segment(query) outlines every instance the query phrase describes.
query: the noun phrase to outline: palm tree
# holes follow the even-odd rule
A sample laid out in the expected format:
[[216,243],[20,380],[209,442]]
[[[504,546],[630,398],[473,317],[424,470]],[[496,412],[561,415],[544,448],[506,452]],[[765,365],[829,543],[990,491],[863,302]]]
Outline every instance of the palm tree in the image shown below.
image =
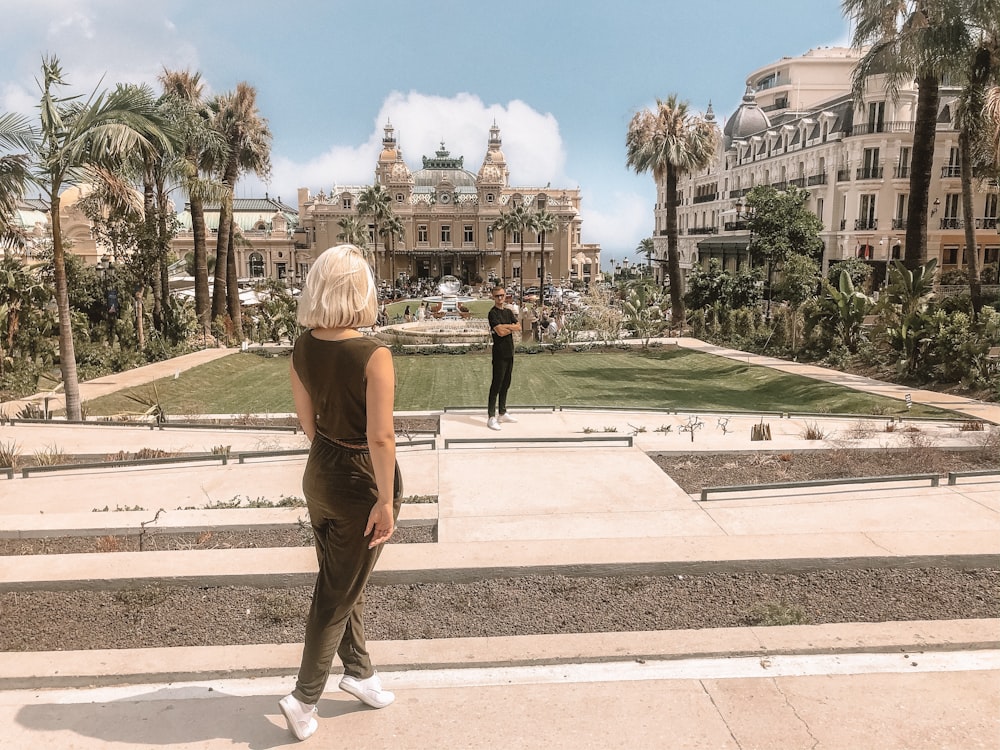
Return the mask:
[[870,77],[878,75],[887,94],[895,101],[902,85],[916,79],[918,95],[911,154],[909,191],[904,257],[905,265],[912,270],[926,262],[927,248],[928,201],[932,175],[934,146],[942,76],[953,71],[970,45],[967,6],[975,0],[842,0],[842,9],[854,22],[853,44],[857,49],[868,48],[854,70],[853,88],[856,101],[861,102]]
[[652,237],[648,237],[641,240],[636,247],[636,254],[645,256],[647,263],[647,267],[649,275],[652,276],[652,259],[655,253],[654,243]]
[[395,245],[397,239],[403,239],[404,235],[404,226],[399,217],[392,213],[390,213],[379,230],[381,236],[385,238],[388,242],[388,249],[390,261],[390,280],[391,284],[395,285],[396,276],[395,265]]
[[5,245],[7,240],[12,239],[17,232],[11,218],[24,194],[30,178],[29,163],[29,153],[33,145],[33,132],[29,121],[20,115],[12,114],[0,115],[0,147],[18,149],[21,153],[0,154],[0,244]]
[[373,271],[377,283],[379,276],[378,247],[378,239],[380,235],[380,226],[392,216],[391,199],[386,189],[381,184],[377,183],[362,190],[358,198],[357,208],[360,216],[371,216],[374,227],[374,256]]
[[657,99],[656,111],[645,110],[636,113],[630,122],[626,137],[627,164],[638,173],[651,171],[657,183],[665,180],[665,205],[671,304],[673,320],[680,326],[684,321],[683,284],[678,247],[677,208],[677,182],[681,175],[707,167],[716,153],[719,135],[714,124],[700,116],[689,113],[687,102],[679,101],[675,94],[671,94],[665,101]]
[[199,72],[165,70],[159,77],[166,98],[172,106],[171,121],[183,145],[180,149],[184,162],[184,170],[180,183],[188,197],[193,234],[193,273],[195,284],[195,311],[203,333],[207,333],[211,326],[211,304],[209,288],[209,265],[207,247],[207,231],[204,213],[205,202],[221,203],[225,193],[220,182],[212,179],[206,164],[223,162],[226,145],[220,134],[211,128],[209,111],[203,99],[204,88]]
[[137,87],[119,87],[111,92],[94,92],[85,100],[75,97],[59,98],[54,89],[65,84],[60,63],[56,57],[44,57],[42,65],[37,181],[42,185],[49,208],[53,247],[53,263],[59,324],[60,367],[65,393],[67,419],[81,419],[81,407],[68,293],[64,249],[60,219],[60,195],[65,187],[79,183],[102,183],[120,203],[141,207],[141,202],[132,187],[121,180],[115,170],[126,156],[137,151],[150,151],[169,142],[151,96],[142,95]]
[[520,287],[523,295],[525,279],[524,254],[524,236],[527,230],[531,228],[532,214],[523,201],[512,207],[508,214],[508,220],[511,231],[516,232],[519,238],[520,252],[519,256],[520,270]]
[[342,229],[337,238],[342,241],[362,249],[367,254],[368,241],[367,228],[358,217],[352,216],[345,216],[338,221],[338,226]]
[[213,128],[223,136],[228,147],[226,159],[215,166],[227,191],[220,205],[212,311],[213,318],[228,314],[237,337],[242,338],[242,328],[235,246],[234,247],[233,200],[235,186],[241,174],[251,172],[266,180],[270,173],[270,148],[272,135],[265,118],[261,117],[256,105],[256,89],[245,82],[240,82],[234,91],[218,96],[208,105],[213,115]]
[[545,242],[546,234],[556,231],[556,217],[545,209],[541,209],[532,215],[532,228],[538,234],[540,245],[540,253],[541,257],[540,266],[540,298],[544,302],[545,294]]
[[984,98],[985,137],[986,160],[995,179],[1000,173],[1000,85],[990,87]]
[[516,231],[510,212],[501,211],[499,217],[492,223],[491,228],[502,233],[501,269],[500,278],[501,283],[505,285],[507,282],[506,272],[507,274],[508,262],[507,252],[508,246],[508,233],[512,231]]

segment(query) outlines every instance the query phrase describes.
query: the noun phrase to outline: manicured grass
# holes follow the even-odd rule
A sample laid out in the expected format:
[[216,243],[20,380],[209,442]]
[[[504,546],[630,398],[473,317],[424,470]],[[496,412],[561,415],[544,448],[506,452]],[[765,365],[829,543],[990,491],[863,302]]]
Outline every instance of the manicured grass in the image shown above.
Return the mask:
[[[608,351],[517,354],[509,403],[513,405],[580,405],[669,409],[769,411],[944,416],[949,413],[917,404],[907,413],[904,402],[876,396],[827,383],[689,350]],[[257,413],[294,411],[288,380],[289,357],[267,358],[249,354],[235,354],[155,383],[160,402],[169,416],[205,413]],[[397,374],[396,411],[435,410],[448,406],[485,406],[490,376],[490,352],[486,351],[452,355],[398,355],[394,358]],[[120,392],[85,403],[85,411],[92,416],[141,411],[140,407]],[[136,389],[136,393],[152,394],[152,385]]]

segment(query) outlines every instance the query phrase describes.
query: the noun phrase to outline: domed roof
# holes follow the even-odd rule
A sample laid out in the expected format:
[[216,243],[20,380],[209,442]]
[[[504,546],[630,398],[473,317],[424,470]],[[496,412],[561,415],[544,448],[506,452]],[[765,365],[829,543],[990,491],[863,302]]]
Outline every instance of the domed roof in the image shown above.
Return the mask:
[[413,183],[415,187],[426,187],[433,188],[442,182],[447,180],[454,188],[476,188],[476,175],[463,168],[464,157],[451,158],[442,141],[441,147],[434,158],[423,157],[424,168],[413,172]]
[[725,139],[725,148],[729,148],[734,140],[747,138],[749,136],[769,128],[771,124],[766,114],[757,104],[752,88],[748,85],[740,107],[726,123],[723,132]]
[[389,172],[389,181],[392,185],[402,183],[409,184],[413,184],[413,178],[405,163],[401,160],[397,160],[392,165]]

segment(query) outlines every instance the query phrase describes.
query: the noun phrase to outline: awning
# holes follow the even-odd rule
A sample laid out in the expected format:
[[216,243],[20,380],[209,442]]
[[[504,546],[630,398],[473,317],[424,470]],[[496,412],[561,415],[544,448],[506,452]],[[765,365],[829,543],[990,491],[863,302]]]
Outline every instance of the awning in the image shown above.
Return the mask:
[[746,251],[750,243],[750,234],[739,234],[727,236],[713,236],[697,242],[697,246],[700,251],[711,252],[742,251]]

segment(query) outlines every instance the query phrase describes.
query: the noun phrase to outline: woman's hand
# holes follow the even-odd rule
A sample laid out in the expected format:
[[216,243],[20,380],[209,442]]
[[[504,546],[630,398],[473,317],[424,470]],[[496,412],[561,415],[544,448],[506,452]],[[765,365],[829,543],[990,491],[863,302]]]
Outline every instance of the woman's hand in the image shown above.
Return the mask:
[[372,538],[369,544],[369,550],[389,540],[394,531],[393,507],[391,503],[377,502],[371,510],[365,532],[365,537],[372,533]]

